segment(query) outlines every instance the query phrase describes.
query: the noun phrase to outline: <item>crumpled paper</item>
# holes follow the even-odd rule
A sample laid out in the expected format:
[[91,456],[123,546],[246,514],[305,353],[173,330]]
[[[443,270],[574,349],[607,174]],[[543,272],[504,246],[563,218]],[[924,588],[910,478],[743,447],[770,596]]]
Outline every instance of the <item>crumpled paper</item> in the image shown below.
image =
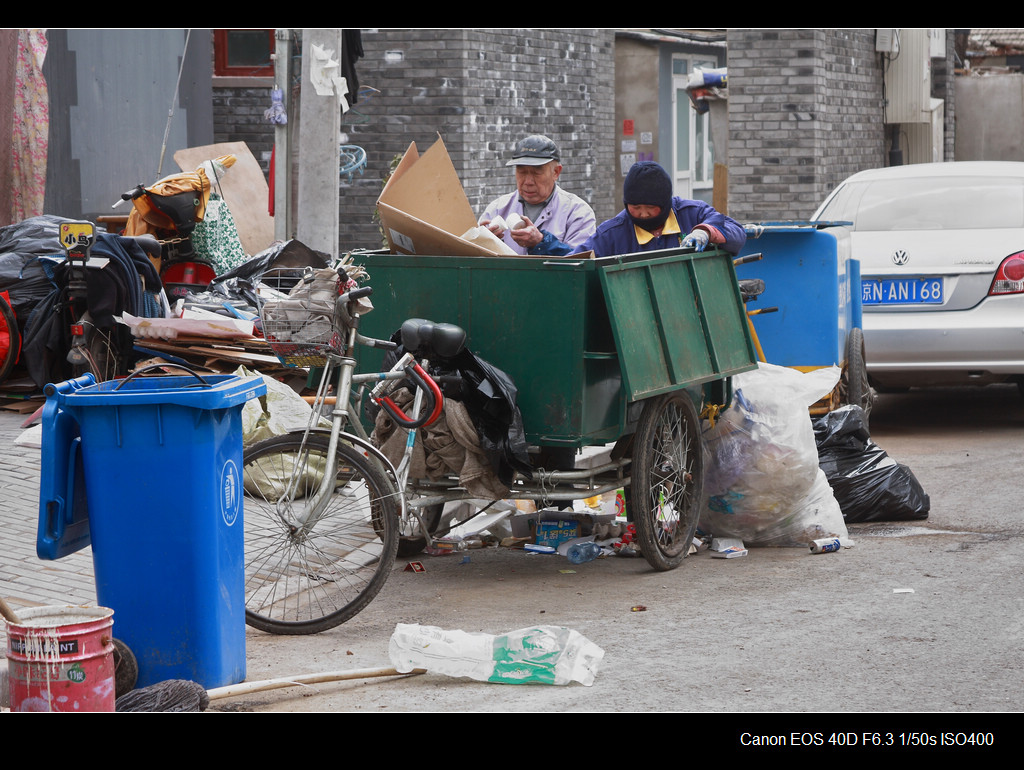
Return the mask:
[[317,94],[321,96],[328,96],[337,95],[342,103],[342,112],[347,111],[349,106],[345,97],[348,91],[346,78],[340,74],[341,70],[340,62],[335,57],[334,49],[326,49],[322,46],[315,44],[311,44],[310,80]]

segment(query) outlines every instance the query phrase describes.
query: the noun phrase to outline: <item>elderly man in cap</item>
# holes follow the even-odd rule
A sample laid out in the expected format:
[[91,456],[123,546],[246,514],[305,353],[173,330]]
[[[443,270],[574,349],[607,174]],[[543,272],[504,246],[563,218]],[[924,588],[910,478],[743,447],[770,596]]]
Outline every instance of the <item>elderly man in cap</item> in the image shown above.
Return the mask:
[[596,219],[592,208],[581,198],[564,190],[557,184],[562,168],[558,147],[547,136],[531,135],[517,142],[512,159],[505,164],[515,168],[517,190],[493,201],[480,218],[480,224],[488,228],[519,254],[563,256],[574,252],[595,230]]
[[654,161],[642,161],[634,164],[627,174],[623,187],[624,210],[613,218],[602,223],[588,240],[577,248],[577,252],[593,251],[598,257],[681,247],[702,251],[711,243],[736,256],[746,241],[745,229],[735,221],[702,201],[685,199],[672,195],[672,182],[667,172]]

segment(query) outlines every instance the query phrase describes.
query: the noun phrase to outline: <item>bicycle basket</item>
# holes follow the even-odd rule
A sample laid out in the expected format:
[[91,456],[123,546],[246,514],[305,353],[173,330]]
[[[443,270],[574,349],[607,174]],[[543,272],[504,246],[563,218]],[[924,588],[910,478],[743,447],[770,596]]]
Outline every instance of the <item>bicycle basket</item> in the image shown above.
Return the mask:
[[283,364],[293,367],[316,367],[325,365],[329,355],[343,353],[344,329],[336,327],[334,317],[334,305],[343,281],[336,269],[282,268],[267,271],[259,279],[258,288],[261,300],[259,310],[263,334],[272,351]]

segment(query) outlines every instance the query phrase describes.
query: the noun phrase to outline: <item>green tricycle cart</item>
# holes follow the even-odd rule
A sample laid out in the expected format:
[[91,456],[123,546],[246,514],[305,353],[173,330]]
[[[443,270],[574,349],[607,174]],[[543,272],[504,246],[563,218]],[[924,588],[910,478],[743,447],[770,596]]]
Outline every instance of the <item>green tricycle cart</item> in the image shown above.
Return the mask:
[[[702,417],[709,420],[731,400],[731,376],[757,367],[757,359],[731,255],[717,249],[700,253],[675,249],[603,258],[470,257],[414,256],[374,252],[352,254],[353,261],[364,267],[373,290],[373,311],[361,318],[361,334],[387,340],[409,317],[457,325],[467,332],[467,347],[477,356],[507,374],[515,384],[527,444],[547,454],[607,445],[612,449],[597,467],[549,470],[539,466],[513,479],[509,499],[556,503],[589,498],[622,488],[626,491],[627,515],[634,525],[641,553],[655,570],[676,568],[690,550],[697,524],[703,481]],[[406,506],[412,513],[402,531],[400,553],[411,555],[430,543],[445,503],[472,498],[455,475],[441,479],[408,479],[404,490]],[[360,347],[359,371],[379,369],[381,351]]]

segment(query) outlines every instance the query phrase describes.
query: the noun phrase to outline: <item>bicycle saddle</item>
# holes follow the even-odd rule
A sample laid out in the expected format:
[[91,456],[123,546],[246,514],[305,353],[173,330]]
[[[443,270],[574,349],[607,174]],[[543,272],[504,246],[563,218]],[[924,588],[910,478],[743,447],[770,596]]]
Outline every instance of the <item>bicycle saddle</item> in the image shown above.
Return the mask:
[[430,358],[434,355],[443,358],[451,358],[462,352],[466,339],[466,332],[457,325],[445,323],[436,323],[423,319],[408,319],[401,325],[401,337],[403,348],[419,357],[424,356]]

